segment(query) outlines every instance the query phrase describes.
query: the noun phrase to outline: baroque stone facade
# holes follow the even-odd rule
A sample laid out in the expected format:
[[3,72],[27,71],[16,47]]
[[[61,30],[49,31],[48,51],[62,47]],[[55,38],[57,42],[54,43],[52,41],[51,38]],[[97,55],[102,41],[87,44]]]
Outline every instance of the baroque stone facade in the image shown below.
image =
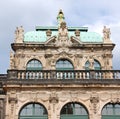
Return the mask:
[[[61,116],[62,114],[62,110],[65,105],[70,103],[82,105],[85,109],[87,113],[86,119],[102,119],[102,110],[105,105],[109,103],[120,103],[120,85],[99,82],[99,78],[108,78],[114,77],[110,72],[103,76],[100,72],[99,77],[94,80],[95,77],[97,77],[95,73],[96,68],[99,68],[99,70],[112,70],[112,51],[115,45],[111,42],[110,37],[110,29],[104,27],[103,32],[103,37],[101,37],[95,33],[88,33],[87,28],[83,27],[77,28],[79,29],[68,27],[64,19],[64,15],[61,9],[57,17],[58,21],[58,27],[52,28],[36,28],[36,34],[40,35],[41,33],[45,32],[46,37],[41,36],[41,42],[38,38],[35,42],[35,39],[38,36],[32,33],[28,33],[24,34],[23,27],[17,28],[15,32],[15,42],[11,44],[12,48],[10,55],[10,67],[8,71],[7,80],[5,83],[2,79],[3,85],[3,89],[5,90],[6,94],[4,99],[6,100],[5,105],[5,119],[24,119],[25,113],[21,112],[27,104],[39,104],[43,106],[47,111],[47,119],[65,119]],[[68,80],[66,74],[68,77],[76,77],[80,75],[80,77],[85,77],[86,79],[81,79],[82,83],[73,79]],[[78,70],[83,72],[89,70],[90,75],[92,79],[88,79],[88,73],[81,74],[76,73]],[[73,73],[64,73],[72,67]],[[62,75],[66,79],[59,79],[58,74]],[[3,106],[3,102],[4,101],[0,100],[0,107]],[[46,80],[46,77],[53,77],[50,79]],[[42,79],[39,79],[38,75],[41,75]],[[64,67],[65,62],[69,63]],[[60,72],[56,73],[59,67]],[[28,118],[32,119],[33,114]],[[44,72],[53,72],[49,74]],[[90,36],[93,38],[89,41]],[[28,78],[33,77],[33,80]],[[47,40],[43,41],[45,37]],[[39,61],[40,63],[38,68],[38,65]],[[44,78],[43,75],[42,70],[44,73]],[[55,79],[54,77],[55,73],[56,75]],[[0,114],[3,114],[0,110]],[[57,35],[53,34],[57,33]],[[46,81],[44,84],[44,80]],[[91,80],[90,82],[87,80]],[[33,40],[30,39],[34,38]],[[72,83],[70,82],[75,81]],[[62,65],[61,63],[63,61]]]

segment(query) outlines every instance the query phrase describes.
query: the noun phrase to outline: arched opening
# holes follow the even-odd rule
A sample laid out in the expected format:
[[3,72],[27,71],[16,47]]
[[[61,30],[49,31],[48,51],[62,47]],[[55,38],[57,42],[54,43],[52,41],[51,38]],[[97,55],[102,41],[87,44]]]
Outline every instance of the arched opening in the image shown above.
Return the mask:
[[120,104],[116,103],[116,104],[109,103],[105,105],[102,110],[102,119],[120,119]]
[[38,79],[43,78],[43,76],[42,72],[38,72],[38,71],[42,70],[42,65],[40,61],[35,59],[30,60],[27,64],[26,69],[27,70],[26,75],[26,79]]
[[42,65],[40,61],[35,59],[30,60],[27,64],[26,69],[27,70],[42,70]]
[[[96,70],[101,70],[101,64],[99,63],[100,62],[94,59],[93,65],[93,69]],[[90,61],[86,61],[85,65],[85,69],[88,70],[90,70],[90,65],[91,65]]]
[[48,119],[48,115],[47,111],[44,106],[37,103],[32,103],[25,105],[20,111],[19,115],[19,119]]
[[67,103],[66,106],[65,104],[61,110],[60,115],[60,119],[88,119],[88,113],[85,107],[82,105],[78,103],[72,103],[74,102],[70,103]]
[[[59,79],[73,79],[74,77],[74,73],[73,72],[74,68],[73,65],[69,60],[65,59],[59,59],[56,63],[57,77]],[[72,70],[72,71],[71,72],[71,70]]]
[[73,65],[69,60],[65,59],[61,59],[57,61],[56,64],[56,69],[59,70],[73,70],[74,69]]

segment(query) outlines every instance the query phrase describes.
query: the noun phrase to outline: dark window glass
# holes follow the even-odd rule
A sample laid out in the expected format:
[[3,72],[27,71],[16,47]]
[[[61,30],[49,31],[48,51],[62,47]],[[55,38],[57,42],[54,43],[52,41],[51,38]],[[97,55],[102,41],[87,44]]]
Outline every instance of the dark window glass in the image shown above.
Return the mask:
[[102,111],[102,115],[115,115],[113,116],[117,115],[120,115],[120,104],[108,104],[106,105],[105,105]]
[[67,104],[63,107],[61,111],[61,115],[70,115],[68,114],[73,115],[88,115],[88,114],[84,106],[81,105],[76,103],[69,103]]
[[42,66],[41,62],[35,59],[31,60],[28,62],[26,69],[27,67],[27,70],[41,70],[42,68]]
[[38,104],[29,104],[25,106],[24,106],[21,111],[20,114],[20,119],[24,119],[24,118],[28,119],[27,118],[31,119],[35,118],[33,119],[37,119],[37,117],[44,117],[44,119],[47,119],[47,111],[42,105]]
[[65,59],[61,59],[57,61],[56,65],[56,69],[61,70],[69,70],[74,69],[72,63],[69,61]]

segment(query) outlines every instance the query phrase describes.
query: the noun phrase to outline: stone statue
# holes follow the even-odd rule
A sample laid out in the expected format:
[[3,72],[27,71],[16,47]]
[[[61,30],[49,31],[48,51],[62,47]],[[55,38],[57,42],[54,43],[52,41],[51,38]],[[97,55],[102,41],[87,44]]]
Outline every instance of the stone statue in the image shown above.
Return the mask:
[[64,23],[63,21],[60,25],[59,32],[59,36],[64,36],[64,37],[68,36],[68,31],[66,25],[65,21]]
[[24,38],[24,30],[22,26],[18,27],[16,27],[15,34],[15,42],[18,43],[22,43]]
[[66,24],[67,23],[63,22],[60,24],[60,28],[58,30],[58,42],[59,46],[64,46],[68,45],[68,30],[66,26]]
[[89,69],[93,70],[94,68],[94,61],[93,56],[90,56],[88,62],[89,60],[89,65],[90,63],[89,68]]
[[103,34],[104,40],[109,39],[110,39],[110,33],[111,35],[110,28],[107,28],[105,25],[103,29]]

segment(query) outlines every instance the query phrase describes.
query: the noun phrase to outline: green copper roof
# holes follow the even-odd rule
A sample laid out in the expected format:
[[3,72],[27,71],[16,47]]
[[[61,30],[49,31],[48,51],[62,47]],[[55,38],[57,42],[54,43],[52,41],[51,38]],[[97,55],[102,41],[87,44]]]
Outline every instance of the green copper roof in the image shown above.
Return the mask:
[[[46,34],[46,30],[47,30],[45,27],[44,29],[36,31],[31,31],[24,34],[24,42],[43,42],[44,43],[47,39]],[[80,32],[80,41],[84,43],[102,43],[103,41],[103,40],[100,34],[99,34],[95,32]],[[73,32],[73,28],[74,28],[76,27],[70,27],[72,28],[68,29],[68,33],[69,37],[74,36],[76,35],[74,33],[75,29],[74,30]],[[52,34],[52,36],[58,36],[58,30],[57,32],[58,28],[57,30],[54,26],[54,28],[51,28]]]
[[47,40],[46,33],[43,31],[31,31],[24,34],[24,42],[45,42]]
[[100,34],[99,34],[95,32],[88,32],[84,33],[86,32],[81,32],[80,35],[80,40],[81,42],[92,43],[100,43],[101,42],[102,44],[103,40]]

